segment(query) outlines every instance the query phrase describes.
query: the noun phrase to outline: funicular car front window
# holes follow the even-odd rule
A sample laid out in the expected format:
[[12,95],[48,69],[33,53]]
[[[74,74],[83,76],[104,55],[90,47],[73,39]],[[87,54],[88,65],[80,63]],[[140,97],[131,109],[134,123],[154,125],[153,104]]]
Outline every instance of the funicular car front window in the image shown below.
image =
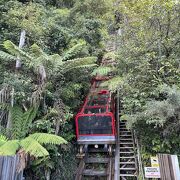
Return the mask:
[[107,134],[112,134],[112,117],[110,116],[99,116],[93,115],[95,116],[80,116],[78,119],[78,123],[79,133],[80,135],[87,134],[85,135],[100,134],[100,135]]

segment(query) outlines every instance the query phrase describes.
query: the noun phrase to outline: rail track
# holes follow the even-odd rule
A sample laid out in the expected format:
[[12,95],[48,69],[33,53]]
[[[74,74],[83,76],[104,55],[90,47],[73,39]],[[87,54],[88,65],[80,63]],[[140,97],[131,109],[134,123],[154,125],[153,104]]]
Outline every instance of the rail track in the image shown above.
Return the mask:
[[[136,152],[137,150],[136,143],[132,132],[127,127],[127,120],[119,120],[121,112],[119,111],[122,109],[119,98],[119,95],[117,95],[116,102],[116,113],[114,114],[116,117],[116,144],[110,147],[112,149],[107,149],[103,147],[101,148],[95,148],[95,146],[90,147],[86,146],[83,150],[81,147],[78,156],[80,160],[79,166],[77,170],[75,180],[138,180],[138,165]],[[116,66],[116,60],[112,58],[103,58],[100,66],[112,66],[112,67]],[[107,43],[107,52],[113,52],[116,50],[114,38],[113,41]]]
[[113,180],[114,178],[114,160],[115,162],[114,156],[110,155],[109,155],[107,151],[103,149],[89,148],[88,147],[87,153],[86,151],[80,159],[80,161],[79,166],[76,175],[75,180]]

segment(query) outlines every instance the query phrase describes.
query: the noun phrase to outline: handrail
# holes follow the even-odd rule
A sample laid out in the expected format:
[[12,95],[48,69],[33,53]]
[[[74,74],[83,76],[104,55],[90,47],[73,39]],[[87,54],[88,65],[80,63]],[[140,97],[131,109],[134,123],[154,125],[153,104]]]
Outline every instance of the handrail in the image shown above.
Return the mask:
[[117,91],[116,106],[116,124],[117,128],[116,141],[116,146],[115,161],[115,171],[114,180],[119,180],[119,118],[120,120],[119,115],[119,110],[120,112],[119,107],[119,90]]

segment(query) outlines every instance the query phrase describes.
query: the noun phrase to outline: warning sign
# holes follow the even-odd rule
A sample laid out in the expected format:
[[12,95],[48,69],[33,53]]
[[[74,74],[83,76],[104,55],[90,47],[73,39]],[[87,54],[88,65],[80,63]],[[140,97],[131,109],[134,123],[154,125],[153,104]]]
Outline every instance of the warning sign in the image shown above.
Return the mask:
[[152,157],[151,158],[151,166],[154,167],[159,167],[159,164],[158,157],[156,156]]
[[145,177],[148,178],[160,178],[160,172],[159,167],[146,167],[144,168],[145,170]]

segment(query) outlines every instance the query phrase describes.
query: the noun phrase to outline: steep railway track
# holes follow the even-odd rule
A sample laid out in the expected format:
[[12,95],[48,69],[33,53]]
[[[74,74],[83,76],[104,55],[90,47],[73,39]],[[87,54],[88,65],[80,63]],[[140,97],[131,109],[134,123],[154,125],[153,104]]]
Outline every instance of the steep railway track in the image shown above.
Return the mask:
[[94,149],[90,149],[83,155],[85,156],[81,158],[78,169],[76,175],[75,180],[113,180],[114,178],[114,161],[115,161],[114,157],[107,154],[107,151],[106,153],[102,151],[100,152],[99,150],[92,148]]
[[[77,156],[80,158],[79,166],[77,170],[75,180],[114,180],[115,166],[115,156],[114,152],[108,152],[109,150],[104,148],[100,148],[96,149],[95,147],[87,147],[82,157],[82,152],[81,153],[80,152],[81,156]],[[114,66],[114,59],[104,58],[102,58],[101,66],[105,66],[110,65]],[[109,52],[114,52],[115,50],[115,46],[114,42],[110,43],[108,41],[106,51]]]
[[[118,95],[117,94],[116,111],[116,145],[114,145],[111,151],[103,148],[97,149],[94,147],[92,148],[87,146],[82,157],[82,152],[80,152],[81,156],[79,157],[80,159],[79,167],[78,167],[76,175],[75,180],[138,180],[138,164],[136,154],[136,144],[134,138],[133,131],[129,130],[126,125],[127,121],[123,120],[124,121],[120,120],[120,107]],[[110,66],[114,67],[117,63],[115,59],[103,58],[100,66]],[[116,49],[114,41],[107,43],[107,52],[115,52]]]

